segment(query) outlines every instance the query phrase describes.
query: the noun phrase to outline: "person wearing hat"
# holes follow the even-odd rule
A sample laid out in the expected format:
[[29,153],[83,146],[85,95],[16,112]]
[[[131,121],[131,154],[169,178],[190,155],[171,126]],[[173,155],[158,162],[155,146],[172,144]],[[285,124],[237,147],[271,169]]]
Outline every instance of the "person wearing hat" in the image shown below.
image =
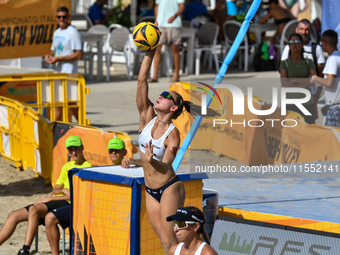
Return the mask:
[[39,224],[44,224],[45,216],[50,212],[56,209],[70,205],[70,186],[68,176],[68,170],[75,168],[83,168],[93,166],[87,161],[86,161],[83,155],[83,146],[81,140],[78,136],[69,136],[66,141],[66,147],[70,156],[73,161],[66,163],[63,167],[60,175],[53,189],[51,196],[38,200],[33,204],[11,212],[5,222],[5,223],[0,231],[0,245],[6,241],[13,233],[18,223],[28,221],[26,236],[24,246],[19,250],[18,255],[22,254],[29,255],[29,250],[38,229]]
[[125,144],[123,140],[119,138],[114,138],[109,141],[107,149],[109,151],[109,155],[113,165],[118,165],[122,164],[122,161],[127,152],[125,148]]
[[[55,209],[48,213],[45,218],[45,225],[47,238],[49,242],[52,254],[53,255],[58,255],[59,251],[60,231],[59,232],[58,224],[64,229],[68,228],[71,223],[71,204]],[[62,169],[61,175],[57,181],[56,185],[66,182],[68,185],[68,189],[69,191],[68,170],[75,168],[83,168],[92,167],[92,164],[85,159],[83,153],[84,147],[80,138],[75,135],[67,138],[65,148],[67,148],[69,155],[73,160],[65,164]]]
[[107,150],[109,151],[109,155],[111,160],[112,160],[113,165],[121,165],[121,166],[126,168],[133,164],[137,166],[141,166],[141,160],[137,159],[133,159],[125,156],[127,152],[125,148],[125,144],[123,140],[119,138],[114,138],[109,141]]
[[177,210],[176,214],[167,217],[166,221],[174,221],[174,230],[176,237],[180,243],[172,246],[169,250],[168,255],[193,254],[196,255],[217,255],[217,252],[210,246],[210,242],[208,237],[204,229],[205,217],[204,213],[200,209],[196,207],[182,207]]

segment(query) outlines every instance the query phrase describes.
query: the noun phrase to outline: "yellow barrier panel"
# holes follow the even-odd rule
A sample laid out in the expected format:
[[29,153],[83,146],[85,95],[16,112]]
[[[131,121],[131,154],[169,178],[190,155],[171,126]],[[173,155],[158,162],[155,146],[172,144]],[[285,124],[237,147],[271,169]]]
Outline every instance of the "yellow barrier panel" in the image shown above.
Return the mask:
[[[52,167],[51,162],[52,148],[47,141],[53,141],[52,132],[48,132],[51,126],[44,117],[38,114],[35,110],[30,107],[26,107],[22,104],[16,101],[0,96],[0,149],[0,154],[7,159],[11,161],[14,166],[18,169],[30,170],[46,179],[49,182]],[[40,141],[45,141],[41,143]]]
[[20,147],[20,134],[21,128],[20,121],[20,117],[19,117],[23,110],[23,106],[19,102],[2,97],[0,97],[0,134],[1,132],[0,141],[0,154],[5,158],[13,161],[14,166],[18,169],[22,166],[21,162]]
[[48,184],[57,179],[60,173],[62,166],[69,160],[67,152],[65,148],[65,139],[70,135],[79,135],[81,138],[85,147],[84,155],[94,166],[111,165],[112,163],[106,150],[108,141],[115,136],[124,140],[127,152],[127,156],[133,158],[133,154],[138,153],[137,149],[131,141],[130,137],[127,133],[110,131],[106,132],[98,128],[76,124],[56,122],[52,123],[48,121],[31,107],[25,106],[17,101],[4,97],[0,97],[0,154],[11,162],[18,170],[21,169],[33,171],[37,175],[43,177]]
[[86,119],[86,103],[85,94],[89,94],[89,89],[85,89],[85,80],[81,75],[75,74],[53,73],[35,73],[37,74],[4,75],[0,75],[0,95],[20,102],[35,108],[39,114],[43,115],[52,121],[56,121],[56,109],[62,112],[62,122],[72,122],[72,117],[71,112],[78,116],[78,123],[84,125],[89,125],[91,121]]

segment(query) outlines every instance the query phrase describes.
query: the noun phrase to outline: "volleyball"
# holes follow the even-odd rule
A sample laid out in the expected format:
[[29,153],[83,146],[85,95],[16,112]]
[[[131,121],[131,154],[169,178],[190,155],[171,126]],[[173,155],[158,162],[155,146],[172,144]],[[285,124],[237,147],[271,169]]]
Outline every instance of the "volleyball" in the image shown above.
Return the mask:
[[153,49],[157,46],[160,39],[160,32],[158,28],[154,23],[148,22],[140,22],[135,28],[133,32],[133,39],[136,46],[142,50],[146,50]]

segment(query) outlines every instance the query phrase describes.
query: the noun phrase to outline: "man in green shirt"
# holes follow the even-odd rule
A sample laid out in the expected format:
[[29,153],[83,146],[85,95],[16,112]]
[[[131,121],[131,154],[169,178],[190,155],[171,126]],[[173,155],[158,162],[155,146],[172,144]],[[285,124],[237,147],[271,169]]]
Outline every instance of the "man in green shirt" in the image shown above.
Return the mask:
[[8,216],[3,227],[0,232],[0,245],[6,241],[13,233],[18,223],[25,221],[28,221],[26,237],[23,247],[19,250],[18,255],[29,255],[29,250],[38,229],[39,224],[44,224],[44,219],[47,213],[53,210],[70,204],[70,186],[68,176],[68,170],[75,168],[84,168],[93,166],[89,162],[84,159],[83,152],[84,148],[81,139],[77,136],[69,136],[66,141],[66,147],[70,156],[73,161],[66,163],[63,167],[60,175],[53,189],[51,196],[38,200],[33,204],[26,207],[11,212]]

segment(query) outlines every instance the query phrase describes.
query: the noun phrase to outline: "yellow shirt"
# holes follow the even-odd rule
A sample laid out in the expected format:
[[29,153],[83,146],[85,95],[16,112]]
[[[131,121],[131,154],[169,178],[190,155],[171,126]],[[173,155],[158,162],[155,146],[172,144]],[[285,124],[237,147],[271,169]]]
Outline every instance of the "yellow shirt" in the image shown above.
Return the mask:
[[[92,167],[91,163],[87,161],[80,165],[76,165],[75,162],[76,161],[70,161],[63,166],[62,169],[61,173],[56,183],[56,185],[63,185],[63,189],[64,188],[70,189],[70,185],[68,177],[68,171],[74,168],[85,168]],[[61,196],[64,194],[60,194],[56,196]]]

